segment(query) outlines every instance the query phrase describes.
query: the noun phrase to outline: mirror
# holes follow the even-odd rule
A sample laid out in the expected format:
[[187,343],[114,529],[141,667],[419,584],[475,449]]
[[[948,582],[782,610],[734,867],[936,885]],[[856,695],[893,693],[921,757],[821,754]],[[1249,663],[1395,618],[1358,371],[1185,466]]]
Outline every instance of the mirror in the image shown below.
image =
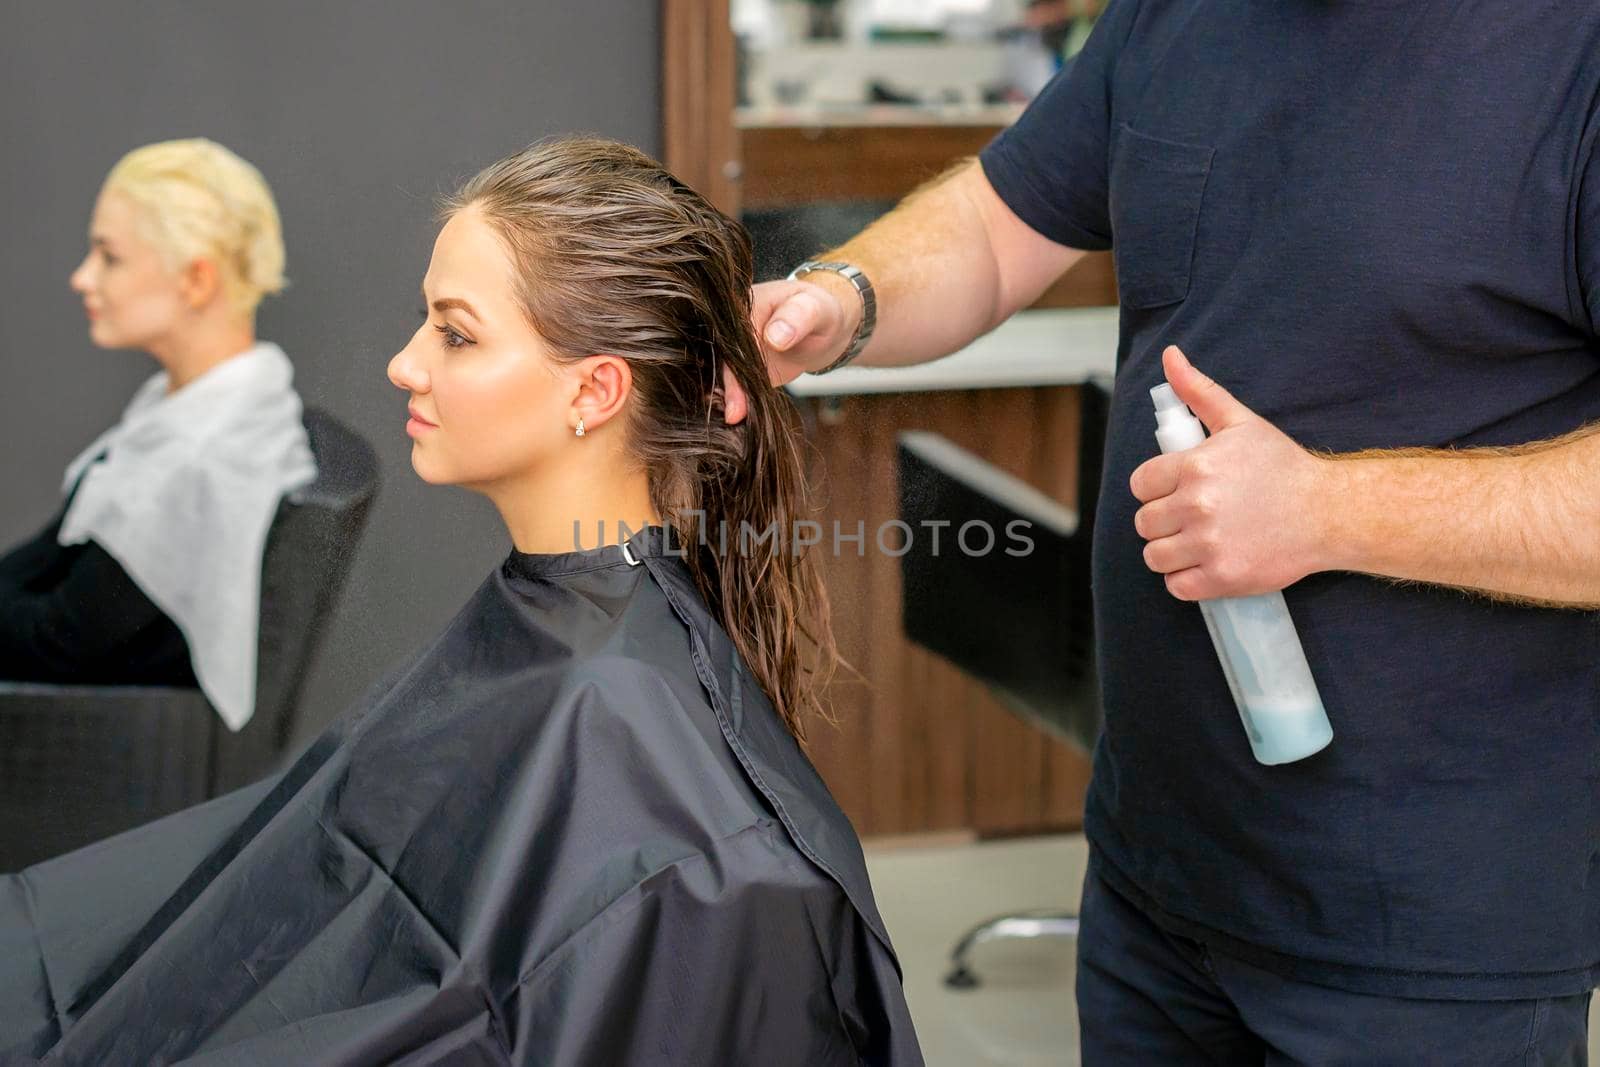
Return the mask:
[[[900,198],[956,161],[976,154],[998,131],[1015,120],[1029,101],[1083,44],[1103,4],[1100,0],[776,0],[732,0],[728,14],[735,41],[735,107],[739,212],[757,244],[757,279],[782,278],[795,263],[845,239],[891,208]],[[1108,254],[1099,254],[1079,265],[1039,301],[1041,307],[1108,305],[1117,302]]]

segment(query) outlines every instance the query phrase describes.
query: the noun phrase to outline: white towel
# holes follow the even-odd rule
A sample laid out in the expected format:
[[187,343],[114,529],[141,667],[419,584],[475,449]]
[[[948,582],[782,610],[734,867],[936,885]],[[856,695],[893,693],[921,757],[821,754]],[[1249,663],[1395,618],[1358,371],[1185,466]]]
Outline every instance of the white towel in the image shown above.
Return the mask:
[[170,395],[165,371],[142,384],[117,424],[100,436],[66,469],[64,493],[78,486],[57,537],[63,546],[93,540],[117,560],[150,600],[172,619],[186,639],[197,682],[230,730],[238,731],[250,720],[255,707],[261,566],[268,532],[282,496],[315,480],[316,472],[289,361],[279,346],[265,341],[223,362]]

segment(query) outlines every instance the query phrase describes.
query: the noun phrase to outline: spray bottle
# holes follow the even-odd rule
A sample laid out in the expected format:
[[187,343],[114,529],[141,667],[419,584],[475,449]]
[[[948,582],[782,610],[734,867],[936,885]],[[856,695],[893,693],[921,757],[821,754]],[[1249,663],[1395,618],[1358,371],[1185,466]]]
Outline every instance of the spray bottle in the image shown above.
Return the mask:
[[[1332,730],[1281,591],[1254,596],[1200,601],[1199,605],[1257,761],[1271,765],[1297,761],[1323,749],[1332,739]],[[1180,452],[1196,446],[1206,438],[1203,425],[1165,382],[1150,390],[1157,416],[1156,439],[1163,453]]]

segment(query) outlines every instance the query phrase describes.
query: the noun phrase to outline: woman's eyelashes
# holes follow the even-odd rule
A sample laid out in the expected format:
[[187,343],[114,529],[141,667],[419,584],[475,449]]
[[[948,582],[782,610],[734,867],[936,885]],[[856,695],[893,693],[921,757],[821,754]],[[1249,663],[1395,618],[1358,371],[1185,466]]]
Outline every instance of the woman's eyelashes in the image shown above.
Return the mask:
[[440,333],[442,346],[449,349],[456,349],[473,343],[447,324],[441,324],[434,327]]
[[[441,345],[448,349],[455,349],[475,343],[446,324],[438,324],[433,327],[441,336]],[[419,307],[417,311],[420,318],[425,322],[428,318],[428,311],[426,307]]]

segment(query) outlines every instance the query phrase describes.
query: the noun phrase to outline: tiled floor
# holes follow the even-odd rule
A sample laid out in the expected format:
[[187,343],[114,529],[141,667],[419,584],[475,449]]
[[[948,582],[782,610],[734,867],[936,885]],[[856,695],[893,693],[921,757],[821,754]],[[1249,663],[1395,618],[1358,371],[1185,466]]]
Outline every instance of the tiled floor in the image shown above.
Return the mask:
[[1062,938],[1027,944],[982,945],[971,959],[982,984],[974,990],[952,991],[944,985],[950,949],[965,931],[982,920],[1012,911],[1047,908],[1076,909],[1087,851],[1080,835],[1005,842],[868,849],[868,863],[877,899],[902,962],[907,995],[929,1067],[1058,1067],[1079,1062],[1073,991],[1074,943]]
[[[1087,849],[1080,835],[990,843],[950,843],[869,847],[867,858],[878,902],[903,963],[907,996],[929,1067],[1064,1067],[1079,1064],[1073,989],[1074,945],[1068,940],[986,946],[972,958],[983,984],[977,989],[956,992],[943,986],[951,946],[970,926],[995,915],[1032,908],[1076,908],[1080,894]],[[1590,1058],[1600,1067],[1600,1008],[1591,1008]]]

